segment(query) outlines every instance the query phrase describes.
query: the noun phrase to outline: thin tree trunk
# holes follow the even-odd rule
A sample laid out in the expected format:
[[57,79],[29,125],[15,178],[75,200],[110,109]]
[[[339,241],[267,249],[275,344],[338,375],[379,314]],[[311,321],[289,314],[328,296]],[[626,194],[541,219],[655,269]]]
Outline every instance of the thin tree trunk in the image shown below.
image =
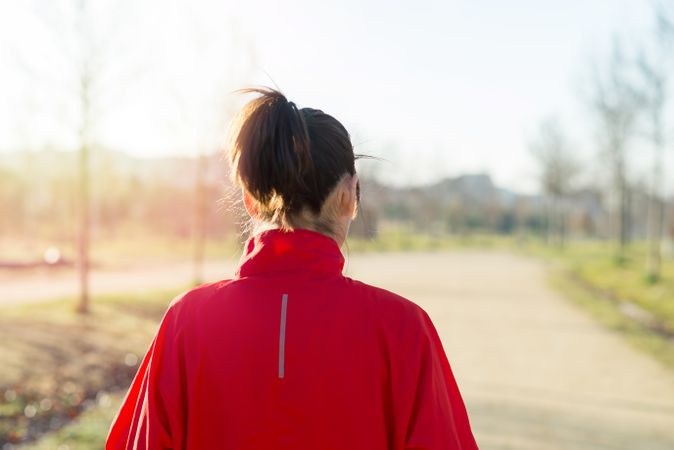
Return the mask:
[[89,150],[86,144],[82,143],[79,153],[79,210],[78,257],[79,299],[77,307],[77,312],[84,314],[88,313],[89,309],[89,230],[90,226],[89,197]]
[[659,121],[659,113],[654,114],[654,154],[652,188],[648,217],[649,223],[649,230],[648,275],[648,279],[654,282],[659,280],[661,269],[661,253],[662,225],[664,217],[663,205],[660,196],[660,190],[662,181],[663,163],[663,140],[660,132],[661,128]]
[[628,224],[629,220],[628,213],[628,196],[627,187],[624,179],[621,184],[620,193],[620,218],[619,222],[620,230],[619,239],[621,252],[625,250],[628,240]]
[[[622,264],[625,259],[625,254],[628,241],[628,191],[623,158],[621,153],[616,156],[616,180],[618,195],[617,240],[618,238],[617,258],[618,263]],[[620,149],[616,152],[623,152]]]
[[89,292],[89,271],[90,267],[89,254],[90,226],[90,206],[89,151],[90,118],[91,112],[90,95],[91,88],[88,61],[84,60],[80,85],[80,97],[82,116],[82,122],[80,130],[79,171],[79,214],[78,252],[79,298],[77,310],[80,314],[87,314],[89,310],[90,297]]
[[546,240],[547,244],[553,246],[554,244],[554,237],[556,225],[555,215],[556,209],[556,196],[552,195],[549,198],[547,210],[546,229]]
[[203,273],[206,233],[206,222],[207,208],[206,195],[205,174],[208,168],[208,163],[206,155],[199,154],[196,165],[195,184],[194,237],[193,270],[193,283],[196,285],[203,283],[204,278]]
[[[89,310],[89,243],[91,222],[90,217],[89,178],[90,174],[89,161],[91,126],[91,116],[92,60],[89,47],[84,48],[84,58],[81,63],[80,72],[80,105],[82,116],[79,137],[80,141],[79,158],[79,225],[77,244],[77,264],[80,289],[77,310],[80,314],[87,314]],[[88,42],[89,37],[86,30],[86,4],[85,0],[81,0],[78,4],[80,35],[83,42]]]
[[559,207],[559,249],[563,249],[566,242],[566,210],[564,206],[564,200],[560,196]]

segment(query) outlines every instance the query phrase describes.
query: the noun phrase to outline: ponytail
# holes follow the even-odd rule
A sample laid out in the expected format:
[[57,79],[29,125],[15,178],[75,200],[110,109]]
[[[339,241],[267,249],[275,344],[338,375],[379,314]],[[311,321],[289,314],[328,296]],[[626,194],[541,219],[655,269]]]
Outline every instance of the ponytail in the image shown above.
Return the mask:
[[239,92],[260,94],[259,96],[246,104],[235,120],[230,143],[230,159],[233,181],[241,185],[258,203],[262,218],[273,223],[288,224],[290,218],[306,208],[318,215],[325,200],[332,189],[345,173],[355,174],[355,159],[348,132],[337,120],[319,110],[308,108],[299,109],[280,92],[269,88],[249,88]]

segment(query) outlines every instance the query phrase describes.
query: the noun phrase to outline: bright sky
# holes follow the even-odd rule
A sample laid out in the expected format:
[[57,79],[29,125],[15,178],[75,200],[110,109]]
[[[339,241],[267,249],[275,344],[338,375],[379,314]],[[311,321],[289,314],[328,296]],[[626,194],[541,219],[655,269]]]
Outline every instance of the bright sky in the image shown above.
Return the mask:
[[[96,2],[93,33],[113,45],[102,58],[100,108],[95,137],[103,145],[144,157],[196,152],[197,145],[212,148],[221,137],[212,130],[222,130],[223,104],[242,101],[225,93],[248,84],[276,84],[299,105],[319,108],[341,120],[353,135],[357,150],[392,160],[373,163],[387,180],[399,183],[424,183],[446,175],[482,171],[490,172],[499,184],[530,192],[536,188],[535,167],[526,146],[542,117],[557,113],[589,162],[596,160],[580,93],[586,62],[605,55],[612,32],[619,31],[629,40],[642,38],[652,18],[650,2],[643,0],[510,0],[378,1],[344,0],[329,3],[310,0],[213,2],[144,1]],[[73,32],[71,0],[22,2],[0,1],[0,35],[3,45],[0,57],[0,150],[12,150],[23,146],[76,148],[77,102],[65,86],[72,86],[73,69],[63,48],[78,48]]]

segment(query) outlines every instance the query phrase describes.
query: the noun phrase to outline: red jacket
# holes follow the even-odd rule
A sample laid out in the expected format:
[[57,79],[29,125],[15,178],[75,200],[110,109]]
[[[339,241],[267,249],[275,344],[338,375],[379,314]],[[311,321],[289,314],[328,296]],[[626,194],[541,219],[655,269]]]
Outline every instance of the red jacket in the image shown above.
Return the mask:
[[248,240],[234,277],[198,287],[179,296],[170,304],[108,435],[106,449],[275,450],[330,450],[477,449],[463,402],[436,330],[426,311],[414,303],[385,289],[374,287],[342,275],[344,258],[335,239],[304,228],[289,232],[274,229],[260,232]]

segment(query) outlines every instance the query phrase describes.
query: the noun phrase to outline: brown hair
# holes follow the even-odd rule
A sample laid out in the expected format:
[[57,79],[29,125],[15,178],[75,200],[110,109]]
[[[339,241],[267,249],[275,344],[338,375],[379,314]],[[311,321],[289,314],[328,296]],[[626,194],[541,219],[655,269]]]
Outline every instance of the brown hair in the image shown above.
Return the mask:
[[[328,196],[345,174],[354,175],[356,158],[349,134],[343,125],[333,117],[320,110],[309,108],[300,109],[279,91],[267,87],[244,89],[238,92],[259,94],[259,96],[246,104],[233,123],[229,153],[233,181],[243,187],[257,202],[262,219],[280,225],[284,228],[293,228],[293,219],[307,211],[318,217]],[[332,232],[332,226],[328,217],[327,223],[314,223],[316,227]],[[356,193],[360,200],[360,186]]]

